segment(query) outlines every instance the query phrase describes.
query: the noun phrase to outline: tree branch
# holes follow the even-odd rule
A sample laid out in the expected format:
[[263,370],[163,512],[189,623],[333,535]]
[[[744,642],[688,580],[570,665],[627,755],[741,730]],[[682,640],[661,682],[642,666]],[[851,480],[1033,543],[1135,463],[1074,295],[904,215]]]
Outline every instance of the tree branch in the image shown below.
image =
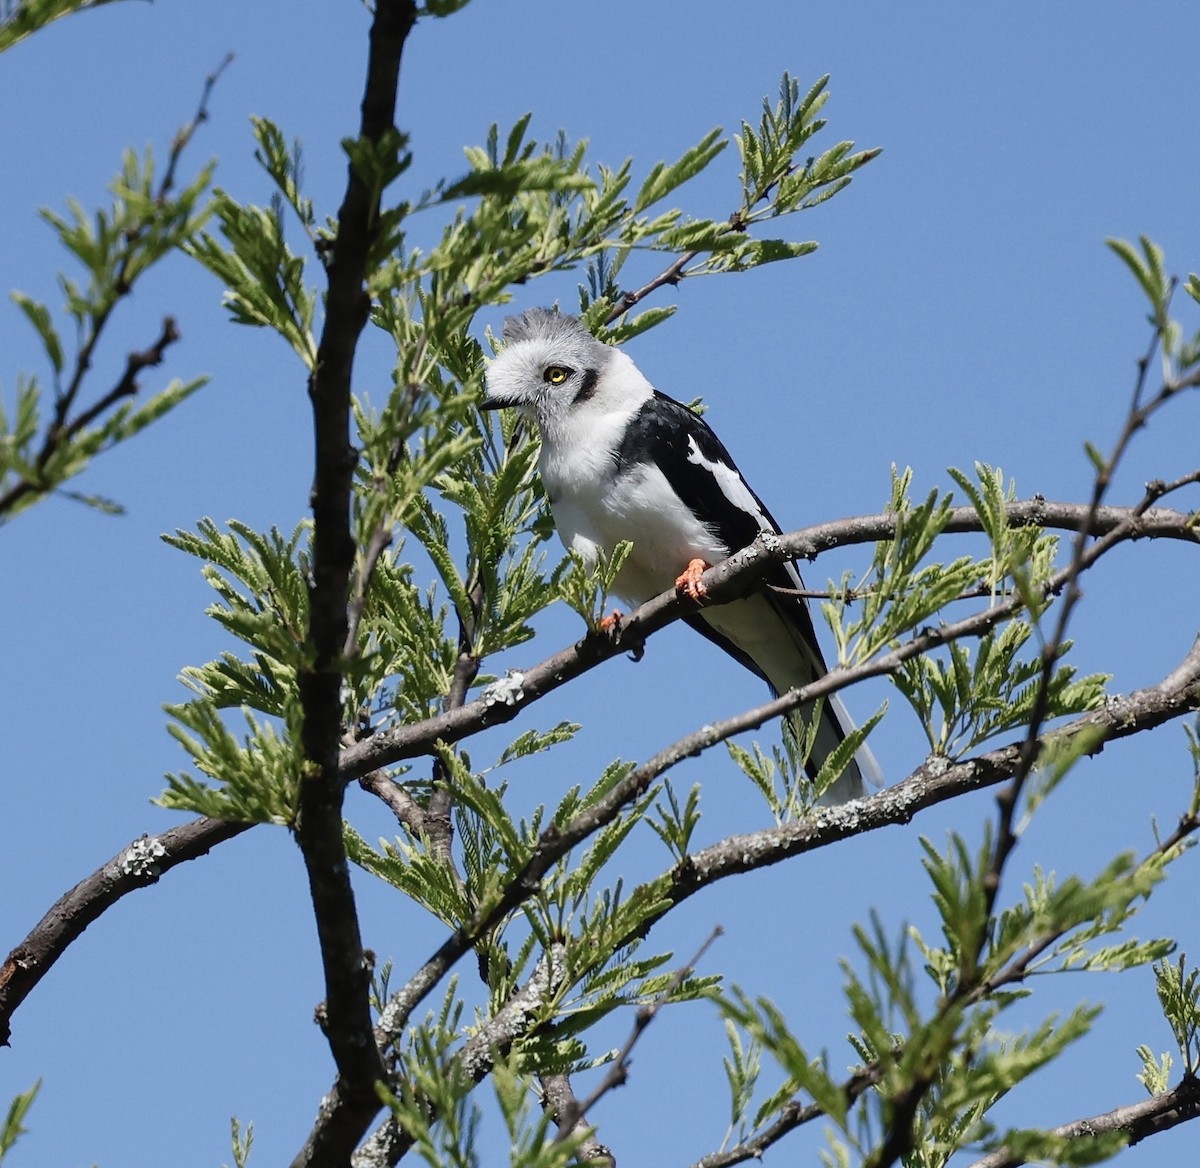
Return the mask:
[[212,847],[249,829],[253,825],[203,817],[155,836],[143,835],[63,895],[43,917],[36,927],[11,951],[0,968],[0,1045],[9,1045],[11,1016],[74,940],[93,922],[127,893],[155,884],[161,875],[177,865],[206,854]]
[[[1116,1108],[1108,1112],[1082,1119],[1051,1129],[1051,1134],[1070,1140],[1087,1140],[1099,1135],[1121,1132],[1129,1137],[1127,1146],[1131,1146],[1152,1135],[1172,1128],[1200,1116],[1200,1081],[1194,1077],[1185,1077],[1176,1088],[1155,1095],[1139,1103]],[[1029,1162],[1026,1158],[1012,1154],[1002,1147],[972,1163],[971,1168],[1016,1168]]]
[[[725,1168],[750,1159],[758,1159],[766,1149],[800,1126],[824,1115],[826,1110],[816,1102],[804,1104],[792,1099],[782,1107],[778,1118],[762,1131],[730,1149],[703,1158],[691,1168]],[[971,993],[972,1000],[979,1001],[1009,985],[1023,981],[1031,963],[1056,941],[1077,926],[1068,925],[1050,931],[1030,943],[1000,975],[976,987]],[[856,1071],[843,1087],[847,1104],[853,1104],[866,1088],[882,1080],[885,1072],[885,1062],[877,1060]],[[1190,813],[1182,816],[1176,831],[1167,839],[1159,843],[1142,861],[1143,865],[1168,854],[1200,828],[1200,819]],[[1084,1120],[1052,1130],[1055,1135],[1079,1135],[1094,1134],[1103,1129],[1092,1125],[1095,1120]],[[991,1168],[1005,1167],[1026,1162],[1016,1158],[1007,1158],[1002,1150],[992,1155],[1002,1157],[993,1165],[989,1156],[975,1166],[987,1164]],[[1157,1097],[1166,1112],[1172,1110],[1174,1091]],[[1168,1127],[1200,1113],[1194,1106],[1191,1113],[1175,1119]],[[904,1047],[898,1046],[892,1051],[892,1061],[898,1061]],[[1192,1099],[1196,1099],[1196,1083],[1192,1080]],[[1188,1085],[1189,1077],[1185,1076],[1181,1091]]]
[[[582,1134],[589,1128],[582,1116],[582,1109],[571,1085],[569,1075],[564,1074],[543,1074],[539,1076],[542,1092],[543,1105],[559,1125],[560,1136],[567,1138],[582,1138],[575,1146],[575,1157],[584,1163],[598,1162],[611,1168],[617,1168],[617,1161],[612,1151],[592,1134]],[[568,1127],[565,1120],[576,1116]]]
[[[693,603],[669,591],[645,603],[623,619],[614,635],[592,633],[523,673],[519,692],[511,702],[488,700],[488,695],[418,723],[381,732],[343,751],[339,769],[347,782],[370,770],[434,751],[438,742],[453,743],[489,727],[508,722],[534,702],[610,658],[635,650],[647,637],[687,612],[696,611]],[[884,513],[816,525],[767,541],[758,541],[705,572],[703,581],[714,603],[742,596],[771,564],[792,558],[811,559],[831,549],[894,538],[898,520],[894,514]],[[1200,530],[1193,515],[1164,508],[1100,507],[1088,531],[1101,536],[1120,531],[1120,542],[1153,537],[1200,544]],[[1088,505],[1053,503],[1037,497],[1008,505],[1006,512],[1011,526],[1034,526],[1046,529],[1077,530],[1087,522]],[[972,506],[952,510],[945,531],[951,533],[977,533],[984,529]]]
[[[642,922],[640,937],[677,904],[717,880],[778,862],[865,832],[908,822],[921,810],[970,791],[1010,779],[1020,759],[1021,743],[1015,743],[969,760],[956,763],[933,757],[903,782],[848,805],[820,809],[796,823],[729,838],[688,857],[668,874],[660,890],[664,910]],[[375,1041],[382,1051],[399,1042],[410,1015],[464,954],[514,909],[537,892],[551,867],[642,795],[664,771],[708,744],[722,729],[714,726],[682,740],[631,773],[567,824],[545,829],[530,859],[493,901],[480,905],[471,919],[463,923],[387,1003],[376,1026]],[[1146,731],[1200,707],[1200,640],[1198,636],[1186,658],[1162,683],[1109,702],[1052,733],[1065,737],[1101,725],[1106,734],[1096,753],[1109,741]],[[319,1126],[341,1118],[337,1085],[322,1103]]]
[[[356,346],[369,314],[369,298],[365,287],[370,251],[378,232],[381,191],[364,177],[351,160],[345,196],[339,210],[336,245],[327,268],[326,316],[309,390],[314,422],[315,466],[312,500],[314,526],[309,628],[305,649],[309,664],[297,677],[302,716],[301,741],[306,759],[300,778],[296,837],[304,859],[314,911],[325,982],[323,1028],[338,1070],[339,1120],[321,1126],[296,1159],[298,1165],[345,1165],[364,1129],[380,1106],[374,1085],[385,1077],[384,1062],[373,1040],[369,999],[371,968],[363,947],[343,838],[342,807],[344,788],[338,772],[343,716],[342,684],[349,625],[350,580],[356,551],[350,525],[350,504],[357,454],[350,441],[351,385]],[[417,16],[413,0],[378,0],[372,20],[360,139],[376,148],[393,130],[401,52]]]
[[[26,495],[47,493],[48,488],[42,480],[42,473],[65,443],[123,399],[137,392],[136,374],[143,368],[160,364],[166,347],[180,337],[174,319],[166,316],[159,340],[146,351],[128,354],[125,372],[114,388],[81,414],[71,417],[86,376],[91,368],[95,351],[119,301],[133,291],[130,271],[139,239],[145,229],[146,219],[126,233],[123,250],[117,263],[111,296],[103,306],[91,314],[89,330],[76,355],[70,382],[56,393],[54,411],[33,464],[36,478],[23,478],[0,496],[0,516],[7,515]],[[166,169],[155,193],[155,203],[162,204],[173,188],[179,161],[199,126],[208,120],[208,103],[217,81],[233,57],[228,54],[205,80],[200,101],[191,120],[177,131],[172,142]]]
[[[457,1068],[474,1083],[482,1082],[495,1065],[498,1057],[507,1053],[513,1042],[528,1035],[545,1004],[557,992],[565,975],[565,955],[561,945],[552,946],[538,963],[528,982],[513,992],[505,1003],[487,1022],[480,1026],[453,1056],[446,1071],[451,1077]],[[413,1145],[413,1137],[399,1126],[394,1116],[390,1116],[376,1131],[352,1161],[356,1168],[379,1168],[383,1165],[394,1165]]]
[[624,1044],[612,1061],[606,1074],[585,1100],[577,1101],[559,1116],[560,1129],[557,1137],[559,1142],[571,1135],[594,1106],[610,1091],[625,1084],[629,1073],[630,1057],[637,1043],[663,1007],[690,976],[706,951],[725,931],[718,925],[712,931],[689,962],[675,971],[671,979],[658,998],[636,1011],[634,1023]]
[[[731,1168],[735,1165],[751,1160],[760,1161],[764,1152],[794,1130],[823,1116],[826,1111],[816,1103],[804,1104],[792,1100],[784,1104],[777,1119],[759,1133],[731,1148],[704,1156],[693,1164],[690,1168]],[[880,1080],[882,1071],[878,1063],[855,1072],[841,1087],[848,1106],[853,1105],[861,1095]]]
[[[538,697],[628,648],[682,611],[685,603],[666,593],[630,614],[614,642],[592,637],[559,652],[526,673],[515,709],[494,707],[481,699],[424,722],[365,740],[343,751],[338,770],[343,779],[366,776],[372,792],[382,796],[367,761],[381,755],[379,766],[430,752],[439,737],[452,742],[510,718]],[[66,894],[29,935],[14,948],[0,975],[0,1040],[7,1042],[12,1014],[75,937],[122,896],[153,881],[125,880],[106,885],[103,875],[121,862],[122,852]],[[953,796],[1009,777],[1007,747],[959,764],[932,759],[906,780],[857,805],[855,814],[877,816],[874,826],[908,822],[917,811]],[[1108,710],[1130,709],[1133,720],[1124,731],[1119,723],[1108,734],[1109,739],[1144,730],[1196,707],[1186,692],[1200,674],[1200,645],[1159,686],[1113,701]],[[895,531],[895,517],[883,514],[827,523],[791,533],[766,558],[791,554],[809,558],[834,548],[886,538]],[[1127,539],[1149,538],[1200,542],[1196,527],[1188,513],[1155,507],[1133,520],[1133,508],[1100,507],[1092,530],[1102,534],[1128,522]],[[147,839],[147,847],[167,849],[158,871],[206,853],[213,846],[248,829],[248,824],[205,818]],[[1036,498],[1008,505],[1009,524],[1077,530],[1087,516],[1085,505],[1050,502]],[[705,576],[733,588],[762,571],[765,559],[738,553]],[[983,530],[973,508],[954,509],[945,530],[958,533]],[[176,832],[196,839],[194,848],[176,848]],[[716,862],[717,845],[689,861]],[[69,927],[79,910],[87,917],[79,928]],[[58,908],[69,901],[75,908],[63,919]],[[760,724],[772,714],[759,707]],[[823,846],[833,838],[798,848]],[[729,842],[735,852],[746,844]]]
[[[1022,743],[1018,741],[969,759],[953,762],[941,757],[931,757],[901,782],[849,805],[818,809],[803,819],[763,830],[731,836],[689,855],[661,878],[655,892],[667,903],[665,908],[645,921],[640,936],[676,905],[717,881],[769,866],[859,834],[909,823],[920,811],[967,793],[1010,780],[1020,763]],[[1094,751],[1099,754],[1109,742],[1151,729],[1200,708],[1200,640],[1198,636],[1187,657],[1169,676],[1154,686],[1111,700],[1103,708],[1081,716],[1044,736],[1041,742],[1066,739],[1099,728],[1104,734]],[[635,938],[622,938],[623,945]]]
[[[1057,576],[1054,594],[1062,593],[1049,639],[1042,640],[1041,667],[1026,730],[1011,779],[996,796],[996,827],[987,868],[982,877],[981,924],[973,945],[962,947],[953,984],[937,1006],[940,1019],[953,1018],[961,1008],[987,990],[980,978],[979,965],[987,949],[1004,872],[1021,836],[1016,820],[1025,784],[1042,749],[1042,730],[1050,711],[1052,681],[1073,613],[1082,597],[1078,579],[1101,554],[1106,542],[1111,542],[1119,528],[1088,545],[1089,532],[1117,469],[1137,432],[1173,394],[1165,385],[1152,401],[1142,404],[1149,366],[1161,342],[1166,323],[1165,307],[1156,316],[1152,337],[1138,364],[1131,402],[1112,451],[1106,461],[1092,453],[1096,467],[1087,515],[1075,537],[1069,566]],[[922,1100],[932,1088],[937,1073],[931,1069],[919,1070],[885,1101],[886,1134],[865,1162],[868,1168],[889,1168],[909,1155],[919,1138],[914,1121]],[[926,1060],[926,1068],[939,1067],[959,1040],[957,1024],[946,1032],[942,1047]],[[1135,513],[1145,512],[1159,496],[1160,483],[1148,487]],[[1041,639],[1040,621],[1035,613],[1033,626]]]

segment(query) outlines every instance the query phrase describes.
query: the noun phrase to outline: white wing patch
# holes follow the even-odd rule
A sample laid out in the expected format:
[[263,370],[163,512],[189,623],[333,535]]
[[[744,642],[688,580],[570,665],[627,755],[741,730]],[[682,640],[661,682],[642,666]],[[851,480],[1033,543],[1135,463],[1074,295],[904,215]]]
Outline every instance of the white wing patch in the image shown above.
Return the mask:
[[693,435],[688,436],[688,461],[705,468],[713,475],[723,493],[730,503],[754,518],[761,530],[775,531],[774,525],[764,513],[759,503],[737,470],[723,462],[710,460],[700,450]]

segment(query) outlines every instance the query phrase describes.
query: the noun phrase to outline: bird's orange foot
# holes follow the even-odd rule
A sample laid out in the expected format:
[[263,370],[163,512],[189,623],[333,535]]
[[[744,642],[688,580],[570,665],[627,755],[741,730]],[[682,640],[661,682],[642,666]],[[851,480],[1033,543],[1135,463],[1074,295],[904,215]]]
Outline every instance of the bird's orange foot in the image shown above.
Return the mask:
[[619,631],[621,621],[624,619],[624,614],[619,610],[614,609],[610,614],[601,618],[598,625],[598,629],[602,632],[607,634],[614,635]]
[[696,602],[700,602],[707,597],[707,590],[702,580],[703,573],[711,566],[702,559],[696,558],[689,562],[683,573],[678,576],[675,582],[676,590]]

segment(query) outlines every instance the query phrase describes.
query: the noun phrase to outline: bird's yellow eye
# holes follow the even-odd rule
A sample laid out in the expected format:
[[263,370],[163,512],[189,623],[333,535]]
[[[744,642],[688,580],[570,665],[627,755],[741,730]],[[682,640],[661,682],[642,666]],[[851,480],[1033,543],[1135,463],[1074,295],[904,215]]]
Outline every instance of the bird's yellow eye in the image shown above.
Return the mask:
[[543,377],[544,381],[552,385],[557,386],[563,384],[569,377],[572,371],[565,367],[556,365],[551,365],[544,370]]

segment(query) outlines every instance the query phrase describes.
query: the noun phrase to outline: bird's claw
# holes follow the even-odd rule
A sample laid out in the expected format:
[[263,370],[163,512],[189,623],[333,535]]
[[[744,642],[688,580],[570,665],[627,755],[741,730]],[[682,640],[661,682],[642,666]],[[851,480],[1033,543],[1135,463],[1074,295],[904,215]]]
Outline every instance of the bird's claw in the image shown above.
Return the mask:
[[614,609],[609,615],[602,617],[597,626],[599,631],[608,635],[614,637],[620,632],[620,628],[624,615],[620,610]]
[[[596,627],[596,631],[600,636],[605,637],[612,643],[618,642],[626,631],[625,614],[619,610],[614,609],[609,615],[601,618]],[[639,639],[625,647],[631,659],[636,662],[641,660],[645,653],[644,641]]]
[[686,596],[695,602],[700,603],[708,596],[708,591],[702,580],[703,573],[711,566],[702,559],[697,558],[690,560],[683,573],[677,577],[675,583],[676,591]]

